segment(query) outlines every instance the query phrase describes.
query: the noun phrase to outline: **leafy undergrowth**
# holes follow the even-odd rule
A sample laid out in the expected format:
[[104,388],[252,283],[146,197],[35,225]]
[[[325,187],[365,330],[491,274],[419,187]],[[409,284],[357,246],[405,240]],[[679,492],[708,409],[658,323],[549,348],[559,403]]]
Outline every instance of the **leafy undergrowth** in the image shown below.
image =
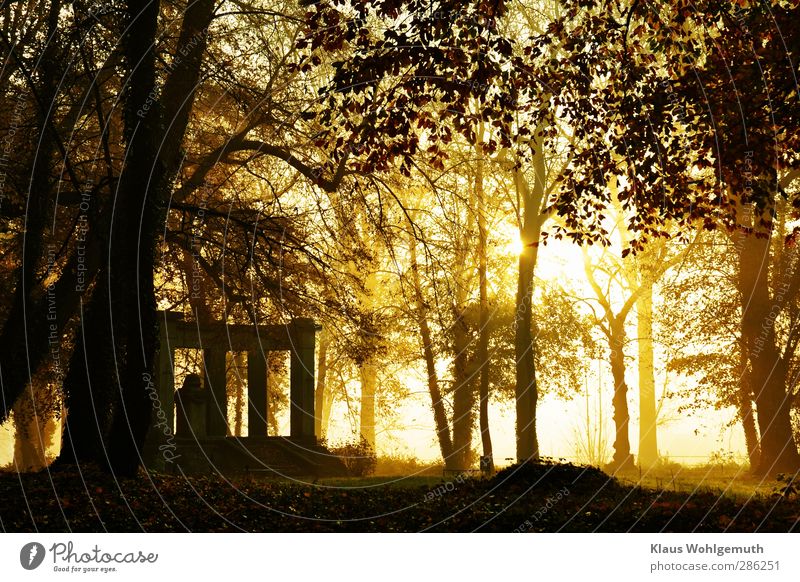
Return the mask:
[[781,532],[800,531],[800,501],[757,494],[750,497],[729,496],[705,489],[694,491],[662,491],[624,485],[596,469],[564,464],[541,463],[509,467],[487,480],[458,476],[421,485],[421,479],[397,479],[389,484],[338,481],[335,485],[279,481],[227,480],[219,476],[201,477],[149,474],[130,480],[118,480],[95,469],[63,468],[31,474],[0,474],[0,528],[5,531],[146,532],[296,531],[329,532],[456,531],[678,532],[762,531]]

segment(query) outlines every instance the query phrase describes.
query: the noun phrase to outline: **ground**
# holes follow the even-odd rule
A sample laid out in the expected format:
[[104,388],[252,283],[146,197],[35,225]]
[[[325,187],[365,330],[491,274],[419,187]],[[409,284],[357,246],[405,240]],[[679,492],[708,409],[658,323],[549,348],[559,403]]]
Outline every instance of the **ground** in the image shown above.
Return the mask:
[[578,532],[707,532],[800,531],[800,502],[777,481],[757,481],[739,474],[724,474],[724,467],[714,476],[671,470],[645,476],[640,487],[636,473],[613,478],[597,469],[560,463],[543,463],[509,467],[489,480],[462,476],[320,480],[314,483],[236,479],[147,474],[131,480],[117,480],[95,469],[64,468],[30,474],[0,473],[0,528],[7,532],[110,532],[229,531],[268,532],[298,531],[327,532],[393,532],[397,531]]

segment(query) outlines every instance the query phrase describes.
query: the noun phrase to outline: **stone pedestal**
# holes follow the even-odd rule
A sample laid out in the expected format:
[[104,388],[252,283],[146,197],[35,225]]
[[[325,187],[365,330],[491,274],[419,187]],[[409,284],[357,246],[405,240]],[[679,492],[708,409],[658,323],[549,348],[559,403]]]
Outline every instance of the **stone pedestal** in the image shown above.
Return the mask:
[[[267,389],[268,373],[267,359],[270,352],[290,352],[290,438],[285,442],[301,446],[304,451],[316,445],[315,412],[315,337],[320,328],[310,319],[296,319],[284,325],[251,325],[216,322],[202,323],[185,321],[180,313],[161,312],[159,370],[148,386],[162,414],[158,418],[167,429],[156,428],[155,419],[147,436],[145,466],[167,471],[162,451],[173,448],[171,429],[174,422],[183,447],[191,446],[188,439],[206,442],[231,439],[227,421],[227,389],[226,352],[247,352],[248,435],[254,442],[267,441],[268,393]],[[202,350],[204,381],[198,374],[190,374],[180,389],[174,390],[174,353],[176,349]]]

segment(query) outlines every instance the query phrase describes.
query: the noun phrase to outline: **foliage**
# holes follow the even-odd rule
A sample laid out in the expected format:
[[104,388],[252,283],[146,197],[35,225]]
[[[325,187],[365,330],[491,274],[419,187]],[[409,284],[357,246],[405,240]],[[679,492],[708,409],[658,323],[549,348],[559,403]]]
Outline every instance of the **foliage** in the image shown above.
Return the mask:
[[[580,240],[604,240],[607,232],[601,221],[611,203],[606,187],[609,176],[625,176],[618,197],[629,212],[634,247],[648,236],[667,236],[663,226],[671,222],[685,226],[699,217],[709,229],[718,223],[733,224],[738,195],[764,209],[768,204],[768,191],[779,165],[797,166],[797,103],[793,73],[798,2],[740,4],[715,0],[650,4],[617,0],[565,1],[561,14],[543,32],[521,39],[505,37],[499,23],[509,10],[505,2],[438,3],[436,11],[421,2],[347,2],[333,0],[313,4],[307,16],[308,29],[299,43],[302,49],[335,55],[332,80],[323,92],[322,123],[342,130],[329,137],[337,142],[364,141],[368,155],[353,163],[362,171],[386,170],[388,159],[402,157],[401,168],[408,174],[421,134],[425,134],[430,156],[441,163],[443,146],[452,139],[449,122],[470,139],[474,127],[469,105],[477,101],[481,119],[499,128],[497,147],[512,147],[512,136],[527,136],[547,116],[556,114],[573,127],[568,156],[572,162],[565,174],[554,209],[565,219],[561,232]],[[751,168],[755,187],[743,190],[745,151],[762,152]],[[739,86],[753,88],[743,107],[739,96]],[[735,191],[737,199],[720,194],[720,185]],[[516,113],[530,114],[520,126],[514,123]],[[729,75],[729,62],[737,62],[736,75]],[[310,69],[321,57],[315,56],[305,66]],[[771,42],[779,33],[785,42]],[[379,21],[384,27],[366,26]],[[718,161],[720,173],[711,170]]]
[[184,477],[150,474],[149,478],[116,480],[90,466],[19,475],[0,473],[0,495],[6,501],[0,509],[0,518],[7,532],[61,531],[78,532],[106,531],[117,532],[236,532],[405,532],[424,531],[447,532],[511,532],[518,528],[565,486],[570,491],[538,521],[532,531],[561,532],[789,532],[797,528],[798,501],[790,499],[777,504],[769,496],[746,494],[737,497],[720,489],[714,491],[693,486],[684,491],[668,491],[625,485],[592,468],[552,463],[503,469],[492,480],[466,479],[456,488],[424,504],[425,495],[441,484],[440,478],[421,485],[420,478],[406,480],[393,478],[389,485],[353,479],[349,485],[338,480],[335,485],[272,481],[238,482],[216,477]]
[[377,459],[375,474],[381,476],[441,476],[443,467],[440,462],[434,463],[426,463],[421,461],[415,457],[408,455],[380,455]]
[[779,497],[787,500],[792,498],[797,499],[800,495],[800,485],[798,485],[798,475],[779,474],[776,478],[777,483],[774,494]]
[[[308,71],[328,55],[334,55],[331,81],[321,92],[323,98],[318,108],[320,123],[333,130],[324,138],[338,148],[343,144],[356,142],[360,145],[356,153],[344,149],[339,158],[353,154],[353,167],[362,172],[388,169],[390,160],[400,158],[400,172],[409,176],[412,166],[411,157],[423,149],[421,136],[425,135],[425,150],[439,168],[443,168],[446,147],[453,139],[453,129],[465,136],[469,144],[475,142],[475,117],[471,112],[473,99],[477,101],[480,118],[506,126],[512,122],[517,90],[506,82],[503,92],[495,90],[499,79],[509,80],[508,62],[512,55],[512,43],[498,32],[498,22],[506,10],[504,2],[438,2],[435,11],[429,3],[417,1],[348,2],[333,0],[311,4],[306,18],[307,29],[297,45],[309,51],[310,57],[302,66]],[[500,141],[486,144],[490,153],[509,143],[509,131],[500,132]],[[522,132],[530,134],[531,128],[520,128]]]
[[347,470],[349,476],[354,477],[366,477],[375,473],[378,463],[378,458],[375,451],[366,440],[363,436],[358,442],[350,442],[329,448],[331,452],[341,458]]
[[[539,47],[559,46],[564,50],[552,62],[548,77],[559,90],[555,100],[568,118],[593,121],[577,131],[571,149],[574,169],[565,181],[558,207],[570,227],[583,233],[597,233],[608,199],[603,189],[608,174],[626,176],[619,197],[631,212],[630,230],[638,234],[663,235],[662,225],[671,220],[685,226],[697,218],[710,230],[719,224],[735,226],[738,202],[768,209],[780,167],[797,167],[797,114],[796,83],[790,63],[797,59],[797,2],[740,3],[711,0],[702,2],[684,1],[657,4],[611,0],[583,1],[566,1],[563,15],[538,42]],[[760,216],[761,227],[770,222],[768,216]]]

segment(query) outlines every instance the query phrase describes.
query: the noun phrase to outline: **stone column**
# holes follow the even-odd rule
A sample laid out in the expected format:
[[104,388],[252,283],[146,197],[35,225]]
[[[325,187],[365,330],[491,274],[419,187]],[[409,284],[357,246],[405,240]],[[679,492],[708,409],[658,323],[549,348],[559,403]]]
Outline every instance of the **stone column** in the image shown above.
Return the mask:
[[290,353],[290,437],[299,439],[315,441],[315,416],[314,412],[315,404],[314,384],[315,370],[315,338],[318,328],[312,319],[296,319],[288,326],[291,346]]
[[206,385],[207,421],[206,425],[207,435],[211,437],[225,437],[227,433],[227,407],[225,350],[213,349],[203,349],[203,355]]
[[259,350],[248,351],[247,359],[248,405],[248,436],[263,437],[267,435],[267,371],[266,354]]

